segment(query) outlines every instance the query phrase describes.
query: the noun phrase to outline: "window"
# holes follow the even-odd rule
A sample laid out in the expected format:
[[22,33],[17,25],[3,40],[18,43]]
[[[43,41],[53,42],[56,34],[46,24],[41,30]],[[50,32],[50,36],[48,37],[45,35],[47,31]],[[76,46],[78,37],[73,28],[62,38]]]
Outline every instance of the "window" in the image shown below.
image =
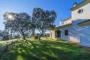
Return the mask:
[[68,30],[65,30],[65,35],[68,35]]
[[79,14],[83,13],[83,9],[79,9],[78,12]]

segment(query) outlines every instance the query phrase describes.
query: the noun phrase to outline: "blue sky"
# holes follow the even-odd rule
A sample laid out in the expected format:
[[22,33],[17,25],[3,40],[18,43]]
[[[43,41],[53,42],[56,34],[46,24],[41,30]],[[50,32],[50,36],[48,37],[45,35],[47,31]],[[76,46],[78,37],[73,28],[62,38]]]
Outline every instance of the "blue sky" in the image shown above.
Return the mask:
[[71,14],[69,10],[73,5],[74,2],[77,2],[79,3],[84,0],[0,0],[0,30],[3,30],[4,28],[4,23],[3,25],[4,20],[3,19],[3,15],[6,11],[9,12],[14,12],[18,13],[21,12],[25,12],[29,14],[30,16],[32,13],[33,8],[38,7],[39,7],[45,10],[55,10],[57,14],[57,18],[55,22],[55,26],[56,24],[58,27],[60,19],[62,19],[62,20],[71,16]]

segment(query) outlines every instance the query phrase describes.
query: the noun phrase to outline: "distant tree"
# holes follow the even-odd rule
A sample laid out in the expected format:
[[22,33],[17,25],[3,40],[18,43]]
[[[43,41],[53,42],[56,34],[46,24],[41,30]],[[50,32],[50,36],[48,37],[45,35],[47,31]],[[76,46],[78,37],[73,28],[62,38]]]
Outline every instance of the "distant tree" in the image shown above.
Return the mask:
[[4,22],[5,27],[5,31],[6,29],[7,31],[10,35],[10,39],[12,39],[12,35],[13,31],[11,27],[12,26],[10,22]]
[[24,13],[16,13],[10,12],[6,12],[4,15],[5,23],[4,21],[6,29],[10,29],[21,34],[23,37],[23,39],[27,38],[25,36],[25,32],[26,32],[32,28],[31,17],[32,16],[30,16],[26,13],[22,12]]
[[32,18],[32,22],[34,22],[34,25],[37,27],[34,27],[38,30],[39,30],[40,33],[39,40],[40,38],[45,32],[47,30],[53,27],[54,26],[54,22],[56,18],[56,14],[57,15],[55,11],[51,10],[53,11],[44,10],[40,8],[34,8],[33,11]]
[[2,36],[2,31],[0,29],[0,36]]
[[1,29],[0,32],[0,39],[3,39],[3,35]]
[[8,40],[10,35],[9,34],[7,31],[8,30],[3,30],[2,32],[0,29],[0,38],[1,36],[3,40]]
[[15,37],[16,39],[21,37],[20,34],[16,34]]

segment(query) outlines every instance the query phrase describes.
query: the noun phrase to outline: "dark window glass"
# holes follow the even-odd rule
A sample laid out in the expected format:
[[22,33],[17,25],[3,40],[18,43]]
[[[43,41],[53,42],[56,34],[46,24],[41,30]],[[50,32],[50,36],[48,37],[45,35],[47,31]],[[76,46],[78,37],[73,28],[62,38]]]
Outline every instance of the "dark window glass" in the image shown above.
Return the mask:
[[68,35],[68,30],[65,30],[65,35]]
[[79,9],[78,12],[79,14],[83,13],[83,9]]

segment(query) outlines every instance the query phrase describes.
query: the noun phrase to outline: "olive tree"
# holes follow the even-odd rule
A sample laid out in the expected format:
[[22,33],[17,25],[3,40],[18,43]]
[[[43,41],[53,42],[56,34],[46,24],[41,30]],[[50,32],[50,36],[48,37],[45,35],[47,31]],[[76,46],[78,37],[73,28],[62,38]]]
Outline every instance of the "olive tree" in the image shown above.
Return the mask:
[[34,24],[36,27],[36,28],[40,33],[39,40],[40,38],[46,31],[47,30],[53,27],[54,26],[54,22],[56,18],[56,12],[52,10],[53,11],[45,10],[44,10],[40,8],[35,8],[33,9],[32,18],[32,22],[34,22]]
[[25,33],[31,29],[32,28],[31,17],[32,16],[28,16],[30,15],[24,12],[22,13],[15,13],[11,12],[7,12],[4,14],[4,18],[5,22],[4,21],[6,29],[10,29],[21,34],[24,40],[26,38],[25,35]]

